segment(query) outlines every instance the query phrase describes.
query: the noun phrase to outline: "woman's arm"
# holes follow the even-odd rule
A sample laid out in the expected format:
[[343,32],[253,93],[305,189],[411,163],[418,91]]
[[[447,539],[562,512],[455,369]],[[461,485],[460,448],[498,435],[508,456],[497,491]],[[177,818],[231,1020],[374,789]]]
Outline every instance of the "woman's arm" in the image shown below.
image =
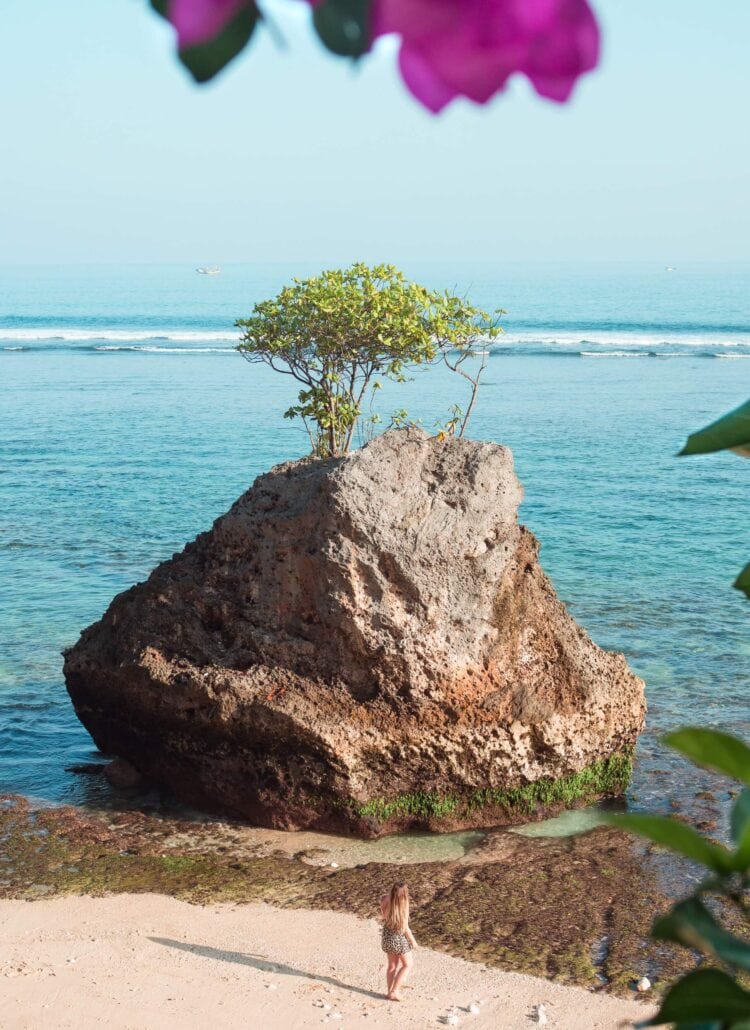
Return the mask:
[[405,933],[406,936],[413,949],[417,947],[417,943],[411,930],[410,927],[407,927]]

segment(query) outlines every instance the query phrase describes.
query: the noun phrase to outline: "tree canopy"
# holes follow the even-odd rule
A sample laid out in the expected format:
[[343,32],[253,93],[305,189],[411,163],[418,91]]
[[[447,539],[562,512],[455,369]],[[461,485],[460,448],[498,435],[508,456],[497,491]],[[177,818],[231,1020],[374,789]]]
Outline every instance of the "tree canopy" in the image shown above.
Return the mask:
[[236,322],[243,333],[237,349],[250,362],[262,362],[279,373],[290,375],[301,384],[297,403],[285,412],[287,418],[301,418],[309,435],[313,453],[323,457],[340,456],[350,450],[360,418],[366,409],[371,429],[381,418],[373,409],[373,398],[383,379],[404,382],[408,368],[441,361],[470,384],[471,397],[465,413],[456,406],[447,430],[462,435],[476,398],[486,356],[484,351],[473,375],[466,361],[476,356],[475,343],[494,339],[499,334],[499,310],[494,317],[452,293],[435,291],[409,281],[394,266],[357,263],[344,270],[330,270],[284,287],[276,298],[255,304],[251,317]]

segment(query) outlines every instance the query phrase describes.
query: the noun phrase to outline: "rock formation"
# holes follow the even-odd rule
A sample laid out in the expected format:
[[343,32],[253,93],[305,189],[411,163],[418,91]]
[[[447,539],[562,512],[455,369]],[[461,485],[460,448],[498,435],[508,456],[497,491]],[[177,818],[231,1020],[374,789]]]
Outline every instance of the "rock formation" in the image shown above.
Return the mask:
[[508,448],[407,430],[390,431],[346,458],[289,462],[263,475],[212,528],[154,570],[148,580],[117,596],[101,620],[87,629],[65,658],[65,679],[77,713],[101,750],[125,758],[145,777],[165,785],[186,801],[280,828],[343,828],[369,835],[414,825],[442,828],[506,822],[532,811],[620,789],[645,711],[643,682],[630,673],[623,657],[600,650],[565,610],[537,561],[538,542],[516,519],[522,493]]

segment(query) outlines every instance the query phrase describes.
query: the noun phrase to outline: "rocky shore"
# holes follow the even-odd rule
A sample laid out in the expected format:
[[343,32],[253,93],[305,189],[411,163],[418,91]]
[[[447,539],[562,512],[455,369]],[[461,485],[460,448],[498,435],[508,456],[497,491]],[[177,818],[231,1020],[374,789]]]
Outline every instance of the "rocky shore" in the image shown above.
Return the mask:
[[[21,798],[0,799],[0,898],[34,900],[74,895],[158,893],[199,904],[264,902],[285,908],[330,910],[374,918],[379,897],[394,880],[407,879],[414,901],[414,931],[422,945],[498,969],[511,970],[630,997],[637,979],[647,974],[657,988],[692,963],[688,953],[648,940],[651,921],[668,904],[655,858],[648,848],[617,831],[604,828],[576,837],[532,839],[501,830],[489,832],[461,857],[449,861],[369,862],[350,865],[336,853],[337,840],[345,852],[345,838],[328,838],[328,852],[308,847],[294,854],[281,846],[271,833],[266,841],[253,829],[234,823],[204,823],[153,817],[137,811],[92,814],[76,808],[33,809]],[[684,873],[676,889],[684,890]]]
[[143,582],[115,598],[106,614],[65,654],[65,679],[77,713],[102,752],[125,758],[141,777],[168,787],[185,802],[281,829],[342,829],[368,838],[414,826],[441,830],[511,823],[623,790],[630,774],[630,756],[645,715],[643,683],[629,671],[623,657],[600,650],[570,616],[538,563],[538,543],[516,518],[522,494],[508,449],[495,444],[431,437],[419,429],[389,432],[346,458],[289,462],[260,477],[224,516]]

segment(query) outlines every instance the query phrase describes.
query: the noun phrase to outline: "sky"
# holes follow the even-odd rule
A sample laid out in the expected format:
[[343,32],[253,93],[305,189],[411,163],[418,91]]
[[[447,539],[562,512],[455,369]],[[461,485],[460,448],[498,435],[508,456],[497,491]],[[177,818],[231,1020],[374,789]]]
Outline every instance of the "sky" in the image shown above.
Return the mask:
[[281,49],[266,30],[212,85],[196,87],[174,57],[172,31],[140,0],[4,0],[0,14],[4,46],[0,80],[3,156],[0,162],[0,263],[154,262],[186,260],[195,263],[380,260],[521,261],[742,261],[750,259],[750,135],[748,131],[750,6],[747,0],[592,0],[605,32],[602,68],[579,83],[573,102],[562,107],[537,98],[521,78],[485,108],[460,101],[435,118],[409,97],[397,74],[394,42],[386,40],[358,66],[328,56],[313,38],[307,5],[297,0],[266,2],[287,42]]

